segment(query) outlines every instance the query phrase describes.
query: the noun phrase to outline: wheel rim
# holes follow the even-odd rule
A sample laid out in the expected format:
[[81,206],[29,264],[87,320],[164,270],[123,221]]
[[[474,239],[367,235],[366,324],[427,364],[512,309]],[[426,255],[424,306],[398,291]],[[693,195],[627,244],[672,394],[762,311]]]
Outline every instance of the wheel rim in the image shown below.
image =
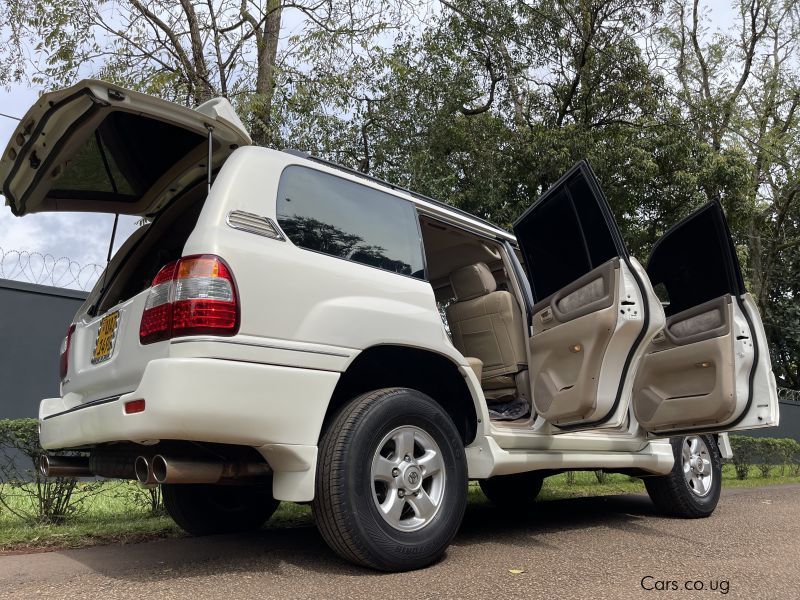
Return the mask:
[[386,434],[376,448],[371,464],[371,485],[375,504],[384,521],[397,530],[408,532],[422,529],[434,519],[443,502],[446,477],[441,450],[433,438],[421,428],[414,426],[401,426]]
[[684,439],[682,450],[682,463],[684,478],[690,490],[696,495],[701,497],[705,496],[711,491],[713,482],[713,471],[710,451],[704,440],[698,436],[689,436]]

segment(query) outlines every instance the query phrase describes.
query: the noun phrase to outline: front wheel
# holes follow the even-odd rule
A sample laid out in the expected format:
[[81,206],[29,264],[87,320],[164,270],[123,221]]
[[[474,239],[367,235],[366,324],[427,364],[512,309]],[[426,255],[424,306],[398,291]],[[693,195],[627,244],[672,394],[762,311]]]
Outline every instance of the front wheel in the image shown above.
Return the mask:
[[384,571],[404,571],[427,566],[442,556],[459,527],[465,510],[467,491],[467,472],[463,443],[449,416],[436,402],[421,392],[404,388],[392,388],[375,391],[356,398],[344,407],[326,430],[320,445],[313,510],[321,534],[330,547],[344,558],[358,564]]
[[233,486],[198,484],[162,484],[162,492],[164,505],[168,513],[180,528],[192,535],[199,536],[226,533],[233,533],[257,530],[271,517],[279,505],[279,501],[273,499],[270,484]]
[[710,435],[691,435],[671,438],[675,462],[670,475],[644,478],[645,486],[650,497],[661,512],[673,516],[685,518],[701,518],[710,516],[718,503],[721,490],[721,455],[714,437]]

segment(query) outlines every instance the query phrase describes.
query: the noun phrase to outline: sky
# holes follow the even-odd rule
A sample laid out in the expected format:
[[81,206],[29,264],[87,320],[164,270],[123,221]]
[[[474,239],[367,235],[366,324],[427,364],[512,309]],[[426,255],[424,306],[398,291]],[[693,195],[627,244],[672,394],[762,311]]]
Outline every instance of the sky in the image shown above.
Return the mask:
[[[105,264],[113,224],[114,216],[109,214],[73,213],[46,213],[29,215],[20,218],[14,217],[3,201],[0,207],[0,278],[28,279],[43,276],[40,266],[41,259],[34,259],[35,267],[27,276],[13,276],[19,271],[18,252],[52,255],[55,260],[65,257],[81,266]],[[6,89],[0,88],[0,113],[18,117],[22,117],[40,94],[40,90],[20,84]],[[713,19],[713,28],[727,29],[734,20],[734,13],[730,6],[714,0],[709,3]],[[121,216],[114,245],[115,251],[137,227],[137,217]],[[15,120],[0,116],[0,148],[4,149],[19,123]],[[67,278],[62,277],[56,283],[71,287],[85,287],[91,283],[84,276],[78,284],[66,282]],[[78,268],[73,264],[73,272]]]
[[[38,253],[42,255],[52,255],[56,260],[65,257],[82,266],[94,264],[105,265],[114,218],[111,214],[74,213],[44,213],[15,217],[3,201],[0,211],[0,277],[11,277],[25,280],[45,277],[40,268],[40,259],[34,259],[33,270],[26,276],[19,276],[18,252]],[[39,95],[39,90],[18,85],[6,90],[0,88],[0,112],[19,117],[23,116]],[[115,243],[116,250],[137,227],[137,217],[121,216]],[[0,116],[0,147],[4,148],[18,125],[17,121]],[[71,281],[69,287],[83,287],[88,284],[85,276],[77,286]],[[51,283],[65,283],[68,278],[56,276],[56,281]]]

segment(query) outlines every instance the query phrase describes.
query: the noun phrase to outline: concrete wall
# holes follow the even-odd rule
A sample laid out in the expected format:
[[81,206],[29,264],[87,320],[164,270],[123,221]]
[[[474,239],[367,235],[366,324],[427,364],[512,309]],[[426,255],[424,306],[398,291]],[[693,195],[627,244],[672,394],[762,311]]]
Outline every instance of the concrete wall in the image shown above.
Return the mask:
[[768,428],[739,432],[743,435],[751,435],[757,437],[792,438],[800,441],[800,404],[792,402],[780,402],[779,406],[780,412],[780,425],[775,428]]
[[38,403],[43,398],[58,395],[59,387],[59,346],[75,313],[87,296],[86,292],[0,279],[0,418],[36,417],[38,413]]

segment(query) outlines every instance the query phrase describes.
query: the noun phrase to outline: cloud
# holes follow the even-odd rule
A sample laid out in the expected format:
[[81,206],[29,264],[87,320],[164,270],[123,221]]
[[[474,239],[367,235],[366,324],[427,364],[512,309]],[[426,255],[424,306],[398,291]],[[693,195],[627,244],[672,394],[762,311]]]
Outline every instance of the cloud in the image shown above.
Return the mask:
[[[9,208],[4,206],[0,210],[0,248],[5,254],[12,253],[1,265],[0,277],[10,275],[16,262],[16,252],[38,253],[59,259],[65,257],[83,266],[94,264],[105,266],[113,224],[114,216],[110,214],[82,213],[43,213],[14,217]],[[115,252],[137,227],[137,217],[120,216],[114,247]],[[27,277],[17,277],[23,280]]]
[[[114,217],[110,214],[82,213],[47,213],[33,214],[18,218],[13,216],[9,208],[3,205],[0,209],[0,248],[5,253],[13,253],[0,264],[0,277],[11,274],[16,268],[16,252],[48,254],[57,259],[65,257],[83,266],[93,264],[105,266]],[[23,116],[39,95],[40,91],[17,83],[8,89],[0,89],[0,112],[19,117]],[[121,216],[114,245],[116,251],[137,227],[138,217]],[[18,126],[18,121],[0,116],[0,147],[4,148]],[[4,204],[4,199],[0,194],[0,204]]]

